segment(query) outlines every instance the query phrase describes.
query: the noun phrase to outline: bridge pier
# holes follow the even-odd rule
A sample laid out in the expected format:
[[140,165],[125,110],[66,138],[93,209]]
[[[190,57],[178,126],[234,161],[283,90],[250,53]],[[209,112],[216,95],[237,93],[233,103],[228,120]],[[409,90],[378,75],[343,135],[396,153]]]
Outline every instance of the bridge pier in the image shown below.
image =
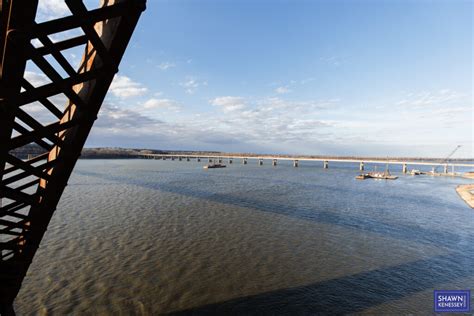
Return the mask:
[[407,164],[404,163],[402,166],[402,173],[406,174],[407,172]]
[[323,167],[324,169],[328,169],[329,166],[328,161],[324,161],[323,163]]
[[212,158],[208,158],[208,163],[212,163],[213,159],[212,161]]
[[293,166],[296,167],[298,167],[299,163],[298,160],[294,160],[293,162]]
[[364,171],[364,162],[360,162],[359,169],[360,171]]
[[201,160],[201,158],[199,157],[197,157],[197,162],[200,162]]
[[277,166],[277,159],[273,159],[272,162],[272,166]]
[[432,167],[431,172],[433,175],[435,172],[435,167]]
[[242,163],[242,164],[246,165],[244,164],[247,164],[247,158],[243,158]]
[[445,174],[448,173],[448,164],[445,164],[444,166],[444,170],[443,170]]
[[258,163],[260,166],[263,165],[263,159],[259,159]]
[[222,158],[218,158],[218,163],[222,163]]
[[233,159],[231,158],[229,158],[228,161],[229,164],[232,164],[233,163]]
[[175,157],[171,157],[171,160],[174,161],[175,159]]
[[179,161],[182,161],[182,157],[180,155],[178,158]]

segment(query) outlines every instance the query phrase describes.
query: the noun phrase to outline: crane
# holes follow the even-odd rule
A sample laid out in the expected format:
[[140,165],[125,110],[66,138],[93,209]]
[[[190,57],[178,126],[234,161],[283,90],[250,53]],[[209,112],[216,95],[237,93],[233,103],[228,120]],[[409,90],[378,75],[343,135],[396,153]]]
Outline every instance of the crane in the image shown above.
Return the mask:
[[449,159],[450,158],[454,155],[459,148],[463,146],[461,145],[457,145],[449,154],[446,158],[442,160],[440,164],[434,168],[433,172],[436,173],[439,167],[447,163],[448,163]]

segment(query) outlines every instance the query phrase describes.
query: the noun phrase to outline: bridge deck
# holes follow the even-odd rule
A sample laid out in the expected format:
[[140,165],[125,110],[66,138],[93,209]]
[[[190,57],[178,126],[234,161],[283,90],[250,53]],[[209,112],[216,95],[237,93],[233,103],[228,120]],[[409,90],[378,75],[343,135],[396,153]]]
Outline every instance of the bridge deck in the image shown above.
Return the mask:
[[301,161],[317,161],[322,162],[326,161],[331,162],[364,163],[379,164],[389,164],[404,165],[402,164],[411,165],[416,165],[437,166],[446,164],[450,166],[459,167],[469,167],[474,169],[474,164],[458,163],[432,162],[410,161],[386,160],[378,160],[354,159],[332,158],[319,158],[297,157],[264,156],[244,156],[222,155],[198,155],[194,154],[188,155],[164,154],[143,154],[140,156],[151,157],[163,157],[204,158],[217,158],[226,159],[230,158],[235,159],[255,159],[272,160],[274,159],[279,160],[292,161],[296,160]]

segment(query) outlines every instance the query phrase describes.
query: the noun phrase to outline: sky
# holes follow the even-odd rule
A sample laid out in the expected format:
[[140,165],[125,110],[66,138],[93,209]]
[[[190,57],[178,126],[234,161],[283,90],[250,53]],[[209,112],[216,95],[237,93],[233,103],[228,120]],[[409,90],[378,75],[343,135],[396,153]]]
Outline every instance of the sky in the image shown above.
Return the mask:
[[[140,20],[86,146],[93,147],[106,146],[140,148],[295,154],[445,157],[458,145],[463,145],[454,157],[474,157],[473,58],[473,1],[400,1],[234,0],[148,0],[147,7]],[[40,0],[37,22],[70,13],[61,0]],[[42,75],[30,66],[27,75],[41,83]],[[81,52],[69,52],[68,59],[79,61]],[[92,1],[85,1],[89,8],[98,6]]]

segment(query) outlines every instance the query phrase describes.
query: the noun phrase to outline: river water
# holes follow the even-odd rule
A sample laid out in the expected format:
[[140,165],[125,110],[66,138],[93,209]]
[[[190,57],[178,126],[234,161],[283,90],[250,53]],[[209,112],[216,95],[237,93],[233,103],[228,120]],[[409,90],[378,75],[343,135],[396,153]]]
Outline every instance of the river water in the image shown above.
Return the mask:
[[433,289],[474,289],[474,212],[456,195],[455,186],[470,181],[458,178],[402,175],[396,181],[356,180],[358,164],[332,164],[325,171],[319,163],[300,163],[300,168],[293,168],[289,162],[272,167],[268,161],[261,167],[252,159],[247,166],[238,161],[224,169],[202,170],[203,163],[153,160],[79,160],[15,303],[18,315],[131,315],[152,315],[164,313],[227,314],[399,314],[433,315]]

